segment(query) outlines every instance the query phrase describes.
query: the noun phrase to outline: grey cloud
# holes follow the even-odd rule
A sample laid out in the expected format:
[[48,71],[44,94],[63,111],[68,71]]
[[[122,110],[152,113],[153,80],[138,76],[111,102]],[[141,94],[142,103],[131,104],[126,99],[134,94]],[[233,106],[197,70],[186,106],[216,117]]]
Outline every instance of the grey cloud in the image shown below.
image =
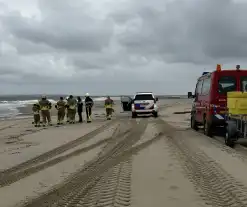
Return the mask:
[[11,75],[16,75],[16,71],[14,70],[12,69],[14,68],[8,67],[2,67],[1,65],[0,76]]
[[16,56],[5,56],[5,55],[0,57],[0,72],[1,76],[0,77],[3,75],[16,75],[20,73],[18,72],[25,73],[25,69],[21,63],[20,65],[20,59]]
[[[111,20],[107,19],[97,19],[86,14],[87,7],[82,7],[85,1],[81,1],[80,7],[71,6],[68,0],[60,1],[52,1],[44,0],[41,1],[42,15],[43,19],[40,21],[36,19],[25,18],[18,12],[12,12],[7,15],[2,17],[2,21],[6,29],[10,32],[17,38],[27,40],[37,44],[46,44],[56,49],[60,49],[68,51],[99,51],[108,46],[111,37],[113,32],[113,24]],[[73,4],[76,1],[72,1]]]
[[[247,7],[247,3],[235,3],[229,0],[204,0],[200,1],[192,0],[183,1],[179,0],[172,1],[169,3],[164,2],[163,6],[157,7],[158,0],[151,1],[154,6],[147,7],[146,5],[140,6],[140,1],[136,0],[127,8],[120,10],[120,17],[130,17],[125,19],[125,23],[128,24],[136,18],[140,18],[143,22],[137,27],[139,31],[130,32],[127,28],[125,33],[119,35],[119,41],[131,52],[135,54],[142,54],[146,56],[150,56],[162,59],[167,62],[189,62],[199,64],[205,64],[221,58],[244,58],[247,51],[247,27],[245,21],[247,17],[246,13]],[[119,23],[118,10],[110,16],[116,19],[116,23],[121,24]],[[129,8],[135,15],[129,15]],[[124,21],[120,21],[122,25]],[[125,10],[126,15],[123,14]]]
[[0,72],[0,88],[6,85],[6,91],[13,92],[18,91],[23,93],[33,91],[33,93],[43,93],[47,90],[51,93],[71,93],[72,91],[96,93],[107,91],[111,93],[132,93],[138,90],[151,90],[158,93],[186,93],[186,91],[193,91],[196,79],[203,72],[204,68],[211,70],[215,68],[216,63],[229,63],[230,67],[238,63],[242,65],[246,64],[245,55],[247,51],[246,42],[247,25],[245,26],[247,3],[235,3],[229,0],[140,0],[108,1],[109,7],[103,7],[104,13],[110,13],[105,18],[93,9],[95,3],[91,1],[73,0],[39,0],[41,18],[22,16],[20,11],[11,11],[0,5],[0,40],[8,47],[1,51]]
[[[14,45],[17,52],[18,53],[21,55],[28,55],[49,53],[53,53],[54,51],[55,50],[51,47],[45,44],[41,43],[42,44],[37,44],[29,40],[23,39],[19,40],[21,39],[14,37],[10,37],[4,40],[10,43],[8,44]],[[4,54],[4,49],[3,52]]]
[[129,54],[124,50],[119,50],[118,52],[114,52],[110,50],[107,50],[103,52],[93,53],[82,53],[84,54],[78,53],[74,53],[67,56],[67,59],[68,63],[76,67],[77,71],[80,70],[93,70],[97,69],[100,70],[104,70],[105,73],[111,71],[120,69],[121,70],[130,70],[134,68],[145,66],[149,63],[150,60],[149,60],[144,57],[138,55],[132,56],[134,55]]
[[111,56],[109,53],[105,53],[101,52],[103,53],[88,53],[78,54],[74,54],[68,57],[68,58],[72,64],[78,68],[79,70],[82,69],[106,69],[115,65],[118,63],[119,59],[116,58],[116,55]]

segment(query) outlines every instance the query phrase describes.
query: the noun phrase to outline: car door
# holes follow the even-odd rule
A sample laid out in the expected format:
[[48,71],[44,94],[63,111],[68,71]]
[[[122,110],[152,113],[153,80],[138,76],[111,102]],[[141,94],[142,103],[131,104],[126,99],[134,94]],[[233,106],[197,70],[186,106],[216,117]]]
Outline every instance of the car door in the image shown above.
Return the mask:
[[132,98],[128,96],[121,96],[121,98],[120,99],[123,111],[131,111],[132,102],[133,102]]
[[203,80],[199,80],[196,88],[195,101],[194,100],[195,110],[195,118],[197,122],[201,122],[202,120],[201,121],[202,111],[202,92],[201,94],[202,90]]

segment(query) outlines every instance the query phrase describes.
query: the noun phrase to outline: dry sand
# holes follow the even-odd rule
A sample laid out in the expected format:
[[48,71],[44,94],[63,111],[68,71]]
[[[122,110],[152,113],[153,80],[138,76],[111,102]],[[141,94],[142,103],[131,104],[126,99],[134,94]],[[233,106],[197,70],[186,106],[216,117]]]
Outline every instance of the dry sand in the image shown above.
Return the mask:
[[[21,206],[24,201],[29,201],[37,197],[33,202],[26,205],[30,207],[55,206],[125,206],[137,207],[164,206],[176,207],[181,206],[199,207],[216,206],[225,206],[234,207],[247,206],[247,179],[245,175],[247,168],[247,150],[243,148],[230,149],[216,139],[209,138],[200,133],[189,130],[189,114],[173,114],[178,111],[183,112],[191,109],[191,100],[159,100],[161,109],[159,118],[143,118],[131,119],[128,113],[121,113],[120,105],[116,106],[116,112],[113,123],[107,122],[103,115],[95,116],[92,124],[85,124],[68,125],[58,128],[52,127],[39,131],[32,131],[33,127],[29,121],[8,121],[0,123],[0,169],[7,169],[41,154],[41,157],[32,162],[26,164],[18,169],[14,169],[0,179],[0,206],[5,207]],[[48,157],[43,156],[42,154],[60,146],[62,150],[50,153]],[[110,125],[104,127],[97,133],[93,131],[107,123]],[[99,109],[98,114],[104,114],[103,110]],[[64,143],[71,147],[64,148]],[[74,145],[72,140],[77,140]],[[47,195],[42,194],[49,191]],[[23,135],[18,137],[18,133]]]
[[75,126],[76,125],[68,126],[63,126],[58,129],[56,128],[51,128],[47,130],[43,130],[39,132],[27,135],[25,135],[20,143],[8,144],[7,147],[3,145],[1,146],[0,157],[0,169],[3,170],[14,166],[32,158],[42,154],[62,145],[74,140],[98,128],[104,124],[104,121],[99,123],[95,123],[91,125],[87,125]]
[[[102,150],[103,144],[87,152],[74,156],[70,159],[68,159],[37,173],[31,175],[27,177],[4,188],[0,188],[0,197],[5,199],[0,199],[0,206],[13,206],[17,204],[21,201],[23,202],[30,197],[34,197],[46,191],[51,189],[55,185],[61,183],[69,175],[74,172],[83,167],[84,164],[89,161],[96,157],[96,155]],[[85,148],[101,140],[111,137],[116,125],[115,125],[108,130],[104,131],[98,135],[96,135],[93,139],[89,140],[82,144],[72,149],[74,150],[79,149],[83,147]],[[79,133],[86,134],[86,131],[77,128],[76,130],[74,126],[68,130],[72,136],[69,138],[78,138]],[[61,140],[60,144],[54,142],[53,147],[57,145],[65,144],[62,140],[66,140],[65,143],[69,141],[63,138],[68,138],[68,134],[62,134],[65,132],[62,132],[59,138]],[[41,143],[45,145],[41,149],[48,151],[52,147],[47,144]],[[35,148],[33,152],[25,152],[34,158],[35,154]],[[97,126],[92,126],[87,129],[87,133],[93,130]],[[59,155],[62,156],[71,153],[72,150],[69,150]],[[23,186],[25,186],[25,191],[22,191]],[[27,160],[25,156],[22,161]],[[59,156],[56,156],[51,159],[55,159]],[[13,199],[13,194],[16,195]]]
[[168,147],[163,139],[141,151],[133,160],[132,183],[132,207],[145,207],[151,206],[160,207],[167,206],[171,207],[186,206],[193,207],[206,206],[200,198],[200,196],[195,192],[193,184],[186,178],[184,174],[180,164],[170,155]]

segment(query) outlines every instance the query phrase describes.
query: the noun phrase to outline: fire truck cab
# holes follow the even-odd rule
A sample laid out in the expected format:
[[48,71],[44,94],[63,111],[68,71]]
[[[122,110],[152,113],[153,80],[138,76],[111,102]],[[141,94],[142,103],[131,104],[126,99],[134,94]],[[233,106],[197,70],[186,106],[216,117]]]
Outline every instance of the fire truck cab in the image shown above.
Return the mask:
[[236,69],[224,70],[221,69],[221,65],[218,64],[216,70],[212,72],[204,72],[201,77],[198,78],[194,95],[190,92],[188,92],[188,98],[195,98],[192,105],[191,116],[191,126],[194,130],[198,130],[198,126],[203,126],[205,136],[206,135],[212,137],[215,129],[218,127],[226,125],[225,116],[227,112],[227,92],[236,91],[247,91],[247,70],[241,70],[239,65],[236,66]]

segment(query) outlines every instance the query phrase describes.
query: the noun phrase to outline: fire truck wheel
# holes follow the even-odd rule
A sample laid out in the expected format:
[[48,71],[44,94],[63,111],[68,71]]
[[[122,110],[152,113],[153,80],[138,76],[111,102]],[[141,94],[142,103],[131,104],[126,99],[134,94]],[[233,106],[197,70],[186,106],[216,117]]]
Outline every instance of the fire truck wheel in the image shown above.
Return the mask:
[[213,135],[212,125],[208,122],[206,117],[204,117],[204,123],[203,121],[204,125],[203,123],[204,134],[207,136],[212,137]]
[[237,127],[235,122],[228,122],[227,126],[226,127],[225,138],[225,142],[226,146],[228,146],[232,148],[235,146],[235,142],[237,139]]
[[198,130],[198,126],[196,120],[195,121],[195,116],[193,115],[191,115],[191,128],[197,131]]

